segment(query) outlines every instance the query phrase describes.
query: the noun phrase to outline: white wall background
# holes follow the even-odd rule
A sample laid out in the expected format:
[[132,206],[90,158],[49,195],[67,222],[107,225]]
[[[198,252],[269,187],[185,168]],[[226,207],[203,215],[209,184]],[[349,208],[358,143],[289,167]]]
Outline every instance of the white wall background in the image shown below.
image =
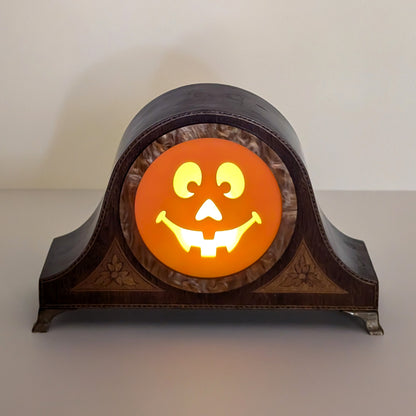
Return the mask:
[[415,124],[416,94],[416,2],[412,0],[266,0],[248,1],[242,0],[178,1],[160,0],[82,0],[28,0],[12,1],[0,0],[0,188],[105,188],[118,143],[130,120],[145,103],[165,91],[181,85],[198,82],[218,82],[238,86],[256,93],[272,103],[288,118],[300,137],[312,179],[316,189],[416,189],[416,129]]

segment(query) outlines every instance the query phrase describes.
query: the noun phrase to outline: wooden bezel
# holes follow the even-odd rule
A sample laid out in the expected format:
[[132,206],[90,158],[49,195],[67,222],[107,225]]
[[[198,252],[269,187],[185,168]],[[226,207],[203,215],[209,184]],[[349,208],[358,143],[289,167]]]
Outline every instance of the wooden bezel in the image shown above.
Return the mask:
[[[280,258],[289,244],[295,228],[297,209],[297,202],[294,184],[286,167],[278,155],[265,143],[254,135],[240,128],[222,124],[210,123],[202,123],[178,128],[163,135],[148,145],[132,164],[123,183],[120,200],[120,222],[124,237],[133,254],[144,268],[157,278],[170,285],[183,290],[200,293],[217,293],[239,288],[259,278],[271,268]],[[223,277],[205,278],[189,276],[171,269],[159,261],[146,246],[138,230],[135,219],[134,206],[136,192],[141,179],[147,168],[164,152],[178,144],[189,140],[212,137],[226,139],[242,145],[252,151],[265,162],[273,174],[279,186],[282,197],[282,216],[279,229],[272,243],[265,253],[253,264],[247,268],[237,273]]]

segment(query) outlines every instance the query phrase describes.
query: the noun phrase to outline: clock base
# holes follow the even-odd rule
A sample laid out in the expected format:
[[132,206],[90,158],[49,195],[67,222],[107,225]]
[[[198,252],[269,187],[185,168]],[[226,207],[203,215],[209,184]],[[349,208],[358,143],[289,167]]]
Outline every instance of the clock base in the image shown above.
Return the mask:
[[[349,311],[345,310],[343,311],[339,311],[344,313],[361,319],[364,324],[368,334],[373,335],[384,335],[384,331],[379,322],[379,316],[378,311]],[[45,333],[49,331],[50,325],[53,319],[58,315],[66,311],[75,310],[77,309],[40,309],[38,313],[38,317],[32,329],[32,333]]]

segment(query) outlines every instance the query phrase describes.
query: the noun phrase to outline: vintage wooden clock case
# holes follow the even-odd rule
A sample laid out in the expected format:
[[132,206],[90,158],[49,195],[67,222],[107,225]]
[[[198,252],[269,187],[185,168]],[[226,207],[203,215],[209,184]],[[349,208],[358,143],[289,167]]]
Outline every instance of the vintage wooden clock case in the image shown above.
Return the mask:
[[81,308],[133,307],[224,308],[294,308],[339,310],[362,318],[370,334],[382,334],[378,319],[378,281],[364,243],[343,234],[329,222],[317,205],[296,134],[286,119],[270,104],[256,95],[235,87],[216,84],[196,84],[175,89],[153,100],[136,115],[124,133],[105,195],[93,215],[77,230],[53,240],[39,280],[40,309],[33,332],[46,332],[54,316],[63,311]]

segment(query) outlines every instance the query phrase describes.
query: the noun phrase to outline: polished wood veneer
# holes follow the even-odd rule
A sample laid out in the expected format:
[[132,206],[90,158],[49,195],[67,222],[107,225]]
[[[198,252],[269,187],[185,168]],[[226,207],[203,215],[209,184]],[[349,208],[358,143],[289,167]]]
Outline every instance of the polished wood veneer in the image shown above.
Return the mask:
[[[378,280],[364,243],[344,235],[331,224],[318,207],[304,161],[299,141],[292,127],[276,109],[258,96],[237,88],[218,84],[197,84],[176,89],[160,96],[143,108],[131,122],[123,136],[105,195],[96,210],[85,224],[71,233],[53,240],[39,280],[39,317],[33,328],[34,332],[46,332],[54,316],[62,311],[81,308],[136,307],[221,308],[283,308],[328,309],[347,312],[363,319],[370,334],[382,334],[378,321]],[[282,191],[283,208],[282,227],[266,254],[250,267],[233,275],[217,278],[205,279],[182,275],[170,269],[153,257],[141,240],[134,219],[134,196],[142,174],[157,155],[179,142],[203,137],[218,137],[236,141],[251,149],[266,162],[275,176]],[[98,152],[90,157],[100,157]]]

